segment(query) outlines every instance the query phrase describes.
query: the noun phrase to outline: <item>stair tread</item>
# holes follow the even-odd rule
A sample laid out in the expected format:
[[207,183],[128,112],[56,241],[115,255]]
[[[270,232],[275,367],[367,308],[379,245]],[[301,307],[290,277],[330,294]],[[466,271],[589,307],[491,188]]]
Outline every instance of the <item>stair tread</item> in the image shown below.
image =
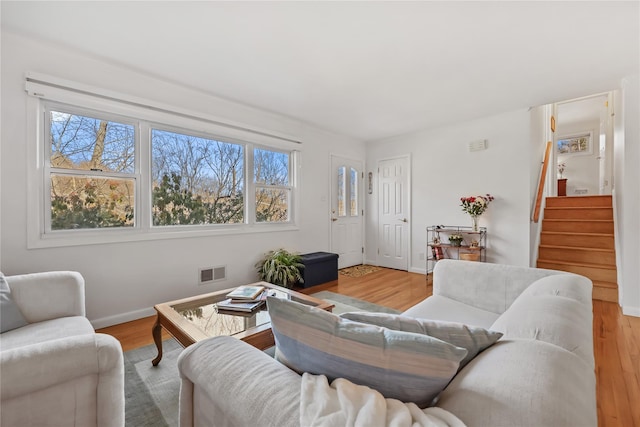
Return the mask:
[[617,289],[618,287],[617,283],[602,281],[596,281],[592,280],[593,285],[599,287],[604,288]]
[[544,218],[543,221],[558,222],[574,221],[575,222],[604,222],[613,223],[613,219],[609,220],[610,219],[584,219],[578,218],[574,219],[552,218]]
[[574,266],[590,268],[599,268],[603,269],[616,270],[616,265],[598,264],[571,262],[563,261],[547,259],[538,259],[536,263],[544,263],[560,265]]
[[587,251],[596,252],[602,252],[613,253],[616,251],[613,249],[594,248],[590,247],[570,246],[555,245],[551,245],[540,244],[538,248],[560,249],[573,250]]
[[542,231],[541,234],[565,235],[585,236],[598,237],[612,237],[615,235],[612,233],[592,233],[584,232],[564,231]]

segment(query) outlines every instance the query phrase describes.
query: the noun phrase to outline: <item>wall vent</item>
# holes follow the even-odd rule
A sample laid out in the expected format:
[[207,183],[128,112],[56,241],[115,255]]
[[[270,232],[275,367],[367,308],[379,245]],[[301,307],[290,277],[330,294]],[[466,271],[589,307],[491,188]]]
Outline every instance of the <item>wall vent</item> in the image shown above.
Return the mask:
[[219,267],[214,267],[213,272],[213,279],[214,281],[218,281],[225,280],[226,278],[226,266],[217,266]]
[[202,285],[207,284],[211,282],[226,280],[226,266],[219,266],[215,267],[211,267],[201,268],[199,271],[199,284]]

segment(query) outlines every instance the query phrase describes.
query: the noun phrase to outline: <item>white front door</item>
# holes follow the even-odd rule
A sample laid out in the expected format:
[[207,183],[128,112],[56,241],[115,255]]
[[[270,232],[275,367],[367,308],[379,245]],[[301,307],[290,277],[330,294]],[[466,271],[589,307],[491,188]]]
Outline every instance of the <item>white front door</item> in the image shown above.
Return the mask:
[[379,180],[378,191],[378,206],[379,230],[378,243],[379,247],[377,261],[379,266],[402,270],[408,270],[409,230],[409,161],[408,157],[380,161],[378,169]]
[[363,208],[361,204],[361,195],[363,167],[361,161],[332,156],[331,225],[331,251],[338,254],[338,268],[342,268],[363,264]]

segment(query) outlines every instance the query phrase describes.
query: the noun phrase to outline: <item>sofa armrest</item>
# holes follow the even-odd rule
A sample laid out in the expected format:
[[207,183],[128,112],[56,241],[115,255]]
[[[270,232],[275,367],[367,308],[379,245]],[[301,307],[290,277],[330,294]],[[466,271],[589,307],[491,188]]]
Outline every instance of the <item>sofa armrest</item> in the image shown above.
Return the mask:
[[[192,345],[183,351],[178,360],[178,367],[182,381],[180,396],[180,426],[188,426],[203,425],[204,420],[215,420],[217,425],[234,426],[267,425],[283,427],[288,426],[299,426],[300,419],[299,415],[301,376],[249,344],[231,337],[215,337]],[[203,402],[212,402],[205,406]]]
[[540,278],[556,274],[572,274],[552,270],[506,265],[445,259],[437,262],[433,272],[433,294],[442,296],[488,311],[501,315],[525,289]]
[[85,283],[81,273],[69,271],[56,271],[10,276],[6,277],[14,300],[29,323],[33,323],[68,316],[85,316]]
[[87,375],[99,375],[98,387],[103,387],[108,383],[115,388],[124,391],[124,366],[122,349],[119,341],[110,335],[100,334],[86,334],[71,337],[47,341],[0,352],[0,366],[2,374],[2,380],[0,384],[2,400],[6,400],[29,394]]

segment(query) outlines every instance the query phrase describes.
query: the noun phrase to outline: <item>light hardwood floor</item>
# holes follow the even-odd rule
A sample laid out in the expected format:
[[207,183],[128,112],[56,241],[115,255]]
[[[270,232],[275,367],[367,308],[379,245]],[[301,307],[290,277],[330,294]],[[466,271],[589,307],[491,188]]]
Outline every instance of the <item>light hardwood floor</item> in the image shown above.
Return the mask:
[[[597,400],[599,427],[640,427],[640,318],[623,316],[619,307],[616,303],[593,300],[594,321],[593,325],[597,386]],[[304,294],[325,290],[350,296],[401,310],[405,310],[431,294],[432,288],[423,275],[386,269],[358,278],[353,278],[340,275],[339,281],[303,290]],[[153,343],[150,331],[156,318],[150,317],[98,330],[113,335],[120,340],[125,351]]]

